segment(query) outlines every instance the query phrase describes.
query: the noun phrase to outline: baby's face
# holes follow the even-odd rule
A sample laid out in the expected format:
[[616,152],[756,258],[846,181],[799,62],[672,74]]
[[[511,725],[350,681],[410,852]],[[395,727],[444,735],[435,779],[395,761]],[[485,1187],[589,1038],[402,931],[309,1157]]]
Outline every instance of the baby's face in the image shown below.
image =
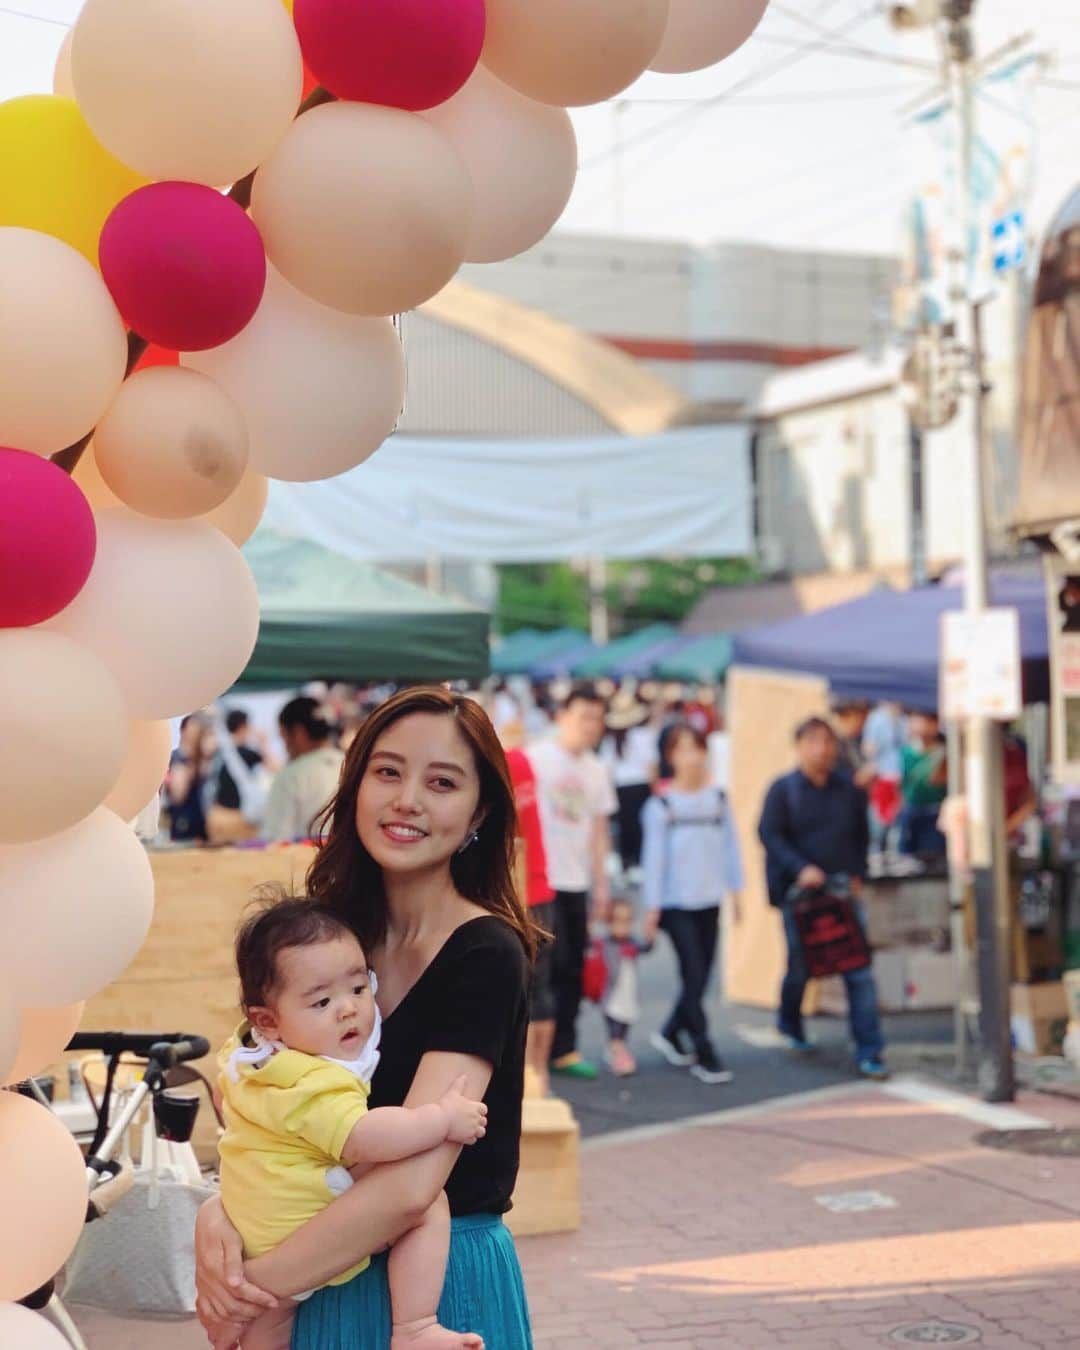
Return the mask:
[[343,935],[333,940],[284,949],[277,957],[277,986],[270,1006],[252,1019],[264,1033],[298,1051],[350,1061],[358,1056],[370,1036],[375,1022],[375,1003],[365,956],[359,943],[353,937]]
[[632,934],[633,926],[633,910],[617,904],[612,910],[609,928],[611,937],[619,941],[628,940]]

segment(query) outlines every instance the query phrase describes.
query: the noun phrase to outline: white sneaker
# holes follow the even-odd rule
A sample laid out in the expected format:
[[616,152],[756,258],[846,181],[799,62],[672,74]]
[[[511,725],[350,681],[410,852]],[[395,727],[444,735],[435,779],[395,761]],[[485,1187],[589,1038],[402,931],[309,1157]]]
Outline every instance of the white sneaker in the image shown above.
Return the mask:
[[694,1064],[695,1055],[683,1052],[679,1047],[660,1032],[654,1032],[650,1037],[650,1044],[661,1053],[668,1063],[674,1067],[687,1067]]

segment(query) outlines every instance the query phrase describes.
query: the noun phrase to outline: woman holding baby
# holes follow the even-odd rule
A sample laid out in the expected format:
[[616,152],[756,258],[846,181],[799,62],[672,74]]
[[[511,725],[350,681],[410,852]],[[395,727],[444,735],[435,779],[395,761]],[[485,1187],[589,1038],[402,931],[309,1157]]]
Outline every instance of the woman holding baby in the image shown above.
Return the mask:
[[[344,1073],[379,1023],[377,1068],[363,1089],[371,1119],[343,1110],[335,1144],[354,1180],[272,1249],[251,1256],[219,1199],[203,1207],[196,1237],[200,1320],[218,1350],[245,1342],[248,1330],[277,1308],[297,1350],[387,1350],[410,1342],[523,1350],[532,1347],[527,1305],[513,1241],[500,1217],[508,1210],[518,1168],[529,967],[539,937],[513,887],[515,812],[505,758],[486,715],[475,702],[435,687],[404,691],[372,714],[348,752],[338,793],[326,810],[325,841],[308,875],[308,897],[348,931],[329,932],[328,973],[301,989],[316,950],[280,953],[272,970],[233,1051],[236,1076],[276,1074],[296,1056],[282,1024],[306,1027],[315,1016],[357,1019],[356,1037],[342,1020],[339,1054],[328,1054],[317,1033],[297,1048],[320,1057],[312,1083],[334,1078],[345,1101]],[[401,1325],[392,1307],[384,1252],[426,1230],[444,1192],[450,1215],[449,1254],[437,1319]],[[417,1141],[430,1123],[441,1142],[417,1152],[401,1146],[394,1162],[371,1124],[383,1108],[401,1109]],[[482,1130],[459,1129],[473,1102],[486,1104]],[[365,1269],[344,1283],[332,1283],[371,1258]]]

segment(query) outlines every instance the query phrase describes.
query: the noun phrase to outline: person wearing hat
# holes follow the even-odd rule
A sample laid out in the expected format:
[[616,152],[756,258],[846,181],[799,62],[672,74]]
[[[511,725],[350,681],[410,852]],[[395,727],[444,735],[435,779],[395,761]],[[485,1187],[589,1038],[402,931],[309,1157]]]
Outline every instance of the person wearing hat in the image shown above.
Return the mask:
[[616,815],[619,854],[624,876],[640,869],[642,843],[641,812],[651,793],[658,771],[658,749],[656,736],[649,725],[649,710],[630,690],[620,690],[610,704],[606,719],[606,735],[601,747],[601,756],[611,772],[618,804]]

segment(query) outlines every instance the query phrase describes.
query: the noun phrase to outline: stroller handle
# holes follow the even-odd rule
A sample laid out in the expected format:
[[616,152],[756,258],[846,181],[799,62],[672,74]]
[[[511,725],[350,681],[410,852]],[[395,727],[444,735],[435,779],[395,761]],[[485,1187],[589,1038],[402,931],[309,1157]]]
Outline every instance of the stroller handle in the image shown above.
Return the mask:
[[204,1037],[181,1032],[167,1033],[133,1033],[110,1031],[106,1032],[80,1032],[75,1034],[66,1047],[68,1051],[99,1051],[109,1056],[130,1053],[141,1059],[155,1060],[163,1070],[182,1063],[202,1058],[210,1053],[210,1042]]

